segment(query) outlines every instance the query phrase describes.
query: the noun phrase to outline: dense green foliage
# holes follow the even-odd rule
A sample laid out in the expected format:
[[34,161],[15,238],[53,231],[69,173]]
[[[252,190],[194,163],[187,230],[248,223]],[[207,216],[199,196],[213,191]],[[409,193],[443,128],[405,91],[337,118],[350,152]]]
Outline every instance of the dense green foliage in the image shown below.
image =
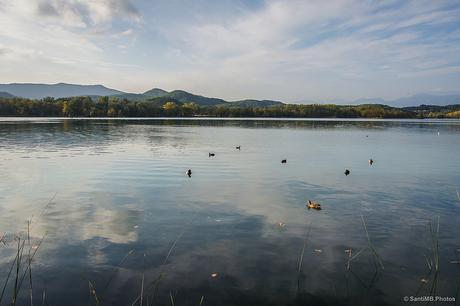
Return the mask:
[[63,99],[46,98],[39,100],[35,100],[19,98],[0,98],[0,116],[45,116],[68,117],[184,117],[199,116],[222,117],[260,117],[321,118],[410,118],[435,117],[439,118],[460,117],[460,105],[454,106],[447,109],[443,108],[429,110],[413,108],[400,109],[378,104],[370,104],[353,106],[312,104],[308,105],[290,104],[277,104],[266,107],[247,107],[231,105],[201,105],[191,102],[183,102],[167,97],[158,97],[143,101],[133,101],[126,99],[120,99],[116,97],[100,97],[93,99],[89,97],[74,97]]
[[433,105],[422,105],[414,107],[408,107],[402,108],[407,111],[416,112],[420,118],[460,118],[460,107],[459,103],[454,105],[441,106]]

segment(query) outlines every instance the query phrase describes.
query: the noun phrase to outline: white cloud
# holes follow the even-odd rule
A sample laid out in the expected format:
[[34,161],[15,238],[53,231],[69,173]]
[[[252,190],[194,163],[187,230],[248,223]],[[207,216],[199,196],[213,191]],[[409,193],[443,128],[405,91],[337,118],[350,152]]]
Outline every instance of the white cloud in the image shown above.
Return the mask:
[[32,5],[29,0],[3,0],[4,4],[0,10],[0,64],[8,73],[0,76],[0,81],[56,81],[100,83],[126,90],[139,91],[158,86],[174,89],[178,88],[220,97],[234,99],[249,97],[294,100],[305,98],[353,98],[367,95],[388,97],[388,86],[396,89],[390,93],[397,96],[409,91],[422,91],[429,82],[437,89],[445,79],[460,78],[455,68],[460,63],[459,22],[460,6],[452,1],[405,1],[365,2],[354,0],[335,1],[267,0],[258,6],[250,7],[240,5],[230,13],[221,9],[226,5],[219,2],[189,2],[160,0],[153,2],[145,0],[132,1],[124,0],[41,0]]
[[119,33],[121,38],[133,35],[134,30],[130,27],[120,31],[115,23],[119,20],[126,20],[136,25],[140,19],[140,14],[129,1],[121,0],[80,1],[66,0],[52,0],[32,2],[27,0],[14,0],[3,3],[0,13],[0,39],[1,43],[0,64],[2,72],[0,82],[60,82],[101,83],[113,71],[122,71],[135,65],[113,61],[107,51],[107,47],[114,36],[106,34]]
[[[119,18],[131,20],[138,22],[141,16],[139,12],[133,4],[128,0],[39,0],[35,9],[37,14],[42,17],[49,18],[55,18],[65,23],[70,21],[69,25],[73,25],[72,21],[79,21],[75,25],[80,26],[83,24],[86,26],[93,26],[111,22],[115,18]],[[32,7],[30,3],[23,5]]]
[[[352,92],[347,83],[362,81],[358,87],[370,86],[369,81],[383,83],[401,76],[422,76],[420,63],[427,62],[440,74],[456,73],[456,69],[445,69],[435,65],[448,65],[459,61],[458,44],[442,43],[432,29],[413,28],[420,25],[431,26],[455,21],[460,12],[458,8],[446,8],[445,3],[415,2],[399,3],[398,7],[380,8],[391,3],[369,3],[354,1],[275,1],[270,1],[260,10],[243,14],[231,20],[211,23],[201,23],[168,34],[177,42],[182,42],[182,52],[189,55],[190,77],[200,83],[211,81],[216,93],[223,92],[236,98],[257,94],[258,90],[250,80],[255,80],[260,84],[277,87],[270,92],[270,88],[264,90],[267,94],[294,98],[303,90],[305,95],[325,96],[324,84],[337,89],[343,88],[342,92],[328,92],[335,95],[358,96],[359,92]],[[388,92],[383,86],[373,87],[380,94]],[[248,85],[233,80],[246,80]],[[443,64],[436,61],[443,57]],[[218,83],[215,78],[226,80]]]

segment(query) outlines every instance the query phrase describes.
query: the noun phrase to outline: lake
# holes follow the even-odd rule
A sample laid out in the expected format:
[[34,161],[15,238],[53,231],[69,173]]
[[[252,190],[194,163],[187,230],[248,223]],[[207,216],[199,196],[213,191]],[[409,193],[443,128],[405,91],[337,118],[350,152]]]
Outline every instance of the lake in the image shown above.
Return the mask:
[[[96,297],[102,305],[384,305],[402,305],[404,297],[433,295],[459,299],[460,275],[460,121],[372,120],[308,120],[108,119],[2,118],[0,124],[0,238],[0,286],[4,285],[19,245],[24,242],[21,272],[24,278],[18,298],[21,304],[29,304],[29,275],[27,264],[29,250],[36,251],[32,264],[33,303],[41,306],[45,290],[45,305],[94,305]],[[2,302],[11,303],[16,269],[14,265]],[[319,201],[323,210],[306,209],[306,200]],[[186,174],[187,169],[193,170],[190,178]]]

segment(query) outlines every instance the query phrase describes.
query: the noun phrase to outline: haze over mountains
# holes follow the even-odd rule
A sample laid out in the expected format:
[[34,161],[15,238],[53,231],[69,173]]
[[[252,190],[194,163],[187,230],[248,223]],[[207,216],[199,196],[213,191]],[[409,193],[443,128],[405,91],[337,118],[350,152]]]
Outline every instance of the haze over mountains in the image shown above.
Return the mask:
[[[55,84],[11,83],[13,84],[0,84],[0,97],[5,98],[10,98],[14,96],[32,99],[39,99],[47,97],[62,98],[76,96],[115,96],[124,99],[144,101],[148,101],[148,99],[161,97],[182,103],[189,102],[194,102],[202,106],[219,105],[225,104],[233,107],[263,107],[282,104],[283,102],[267,100],[257,100],[251,99],[229,102],[223,99],[206,97],[194,94],[181,90],[175,90],[170,92],[157,88],[152,89],[140,94],[132,93],[128,93],[106,87],[102,85],[85,85],[61,83]],[[395,107],[403,107],[423,105],[435,105],[440,106],[456,104],[460,104],[460,94],[439,95],[429,94],[419,94],[411,96],[399,98],[394,100],[387,100],[380,98],[368,98],[349,101],[338,100],[337,104],[383,104]],[[310,101],[307,103],[323,103],[320,101]]]
[[23,83],[13,83],[11,84],[0,84],[0,91],[5,92],[18,97],[33,99],[40,99],[46,97],[52,97],[59,98],[64,97],[88,95],[91,96],[108,96],[120,94],[124,92],[108,88],[102,85],[83,85],[62,83],[54,84],[45,84]]
[[447,105],[460,104],[460,94],[441,95],[427,94],[418,94],[406,97],[402,97],[394,100],[387,100],[380,98],[370,98],[354,100],[351,104],[383,104],[395,107],[403,107],[423,105],[430,105],[443,106]]

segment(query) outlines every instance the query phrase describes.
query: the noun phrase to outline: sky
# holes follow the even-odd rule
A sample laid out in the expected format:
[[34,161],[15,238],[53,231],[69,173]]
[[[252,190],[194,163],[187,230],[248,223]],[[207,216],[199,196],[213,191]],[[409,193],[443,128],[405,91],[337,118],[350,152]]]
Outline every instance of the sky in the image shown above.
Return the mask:
[[460,1],[426,0],[406,1],[379,1],[235,0],[19,0],[0,0],[0,83],[20,82],[98,84],[128,92],[142,92],[155,87],[167,90],[182,89],[198,94],[233,100],[246,98],[273,99],[292,102],[379,97],[390,99],[421,93],[434,93],[445,94],[460,91]]

